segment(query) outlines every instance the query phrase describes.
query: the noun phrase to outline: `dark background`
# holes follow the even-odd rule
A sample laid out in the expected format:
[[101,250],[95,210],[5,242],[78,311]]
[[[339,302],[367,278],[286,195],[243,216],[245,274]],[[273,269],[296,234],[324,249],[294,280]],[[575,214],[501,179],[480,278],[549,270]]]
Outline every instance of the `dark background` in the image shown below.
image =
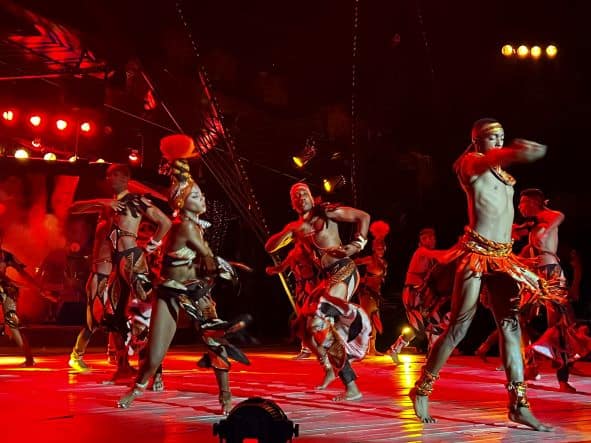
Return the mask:
[[[404,319],[398,298],[409,257],[416,245],[418,229],[428,225],[436,228],[440,247],[453,245],[466,221],[465,200],[450,166],[468,144],[471,122],[490,115],[504,124],[507,140],[523,136],[549,145],[548,156],[538,163],[510,168],[518,180],[516,191],[529,187],[541,187],[550,200],[550,206],[567,214],[561,230],[562,256],[575,247],[589,266],[589,220],[586,148],[590,113],[589,63],[590,41],[585,30],[587,13],[584,1],[499,1],[495,2],[394,0],[249,1],[153,2],[79,1],[25,2],[17,3],[74,30],[84,43],[115,72],[124,71],[129,60],[136,57],[154,82],[160,104],[163,100],[187,133],[195,134],[200,130],[205,103],[196,72],[200,63],[205,66],[240,155],[245,158],[248,173],[271,233],[296,216],[289,208],[288,188],[298,179],[306,179],[318,194],[322,177],[342,173],[349,179],[352,161],[357,168],[355,187],[350,184],[324,199],[354,204],[392,225],[388,241],[389,277],[385,288],[386,344]],[[35,81],[1,82],[0,91],[4,97],[59,103],[91,99],[94,90],[96,117],[113,131],[86,145],[87,153],[114,161],[125,160],[129,144],[141,133],[145,147],[144,168],[156,171],[159,162],[158,141],[167,132],[103,108],[101,102],[116,104],[164,126],[172,125],[161,105],[147,113],[141,109],[143,86],[117,83],[115,75],[108,81],[87,80],[84,87],[61,84],[58,88]],[[220,297],[220,312],[227,317],[249,309],[255,315],[254,333],[263,339],[288,335],[287,320],[290,309],[278,281],[264,276],[263,269],[271,261],[240,218],[233,218],[220,254],[250,263],[258,272],[244,277],[241,294]],[[559,54],[554,60],[506,59],[499,50],[504,44],[556,44]],[[316,138],[319,153],[305,170],[295,170],[290,159],[310,135]],[[204,172],[200,182],[211,198],[225,198],[211,176]],[[577,314],[587,319],[590,300],[587,277]],[[198,59],[177,11],[179,4],[200,50]],[[14,30],[17,22],[6,19],[6,30]],[[341,153],[339,161],[327,159],[334,152]],[[358,25],[355,32],[353,17],[357,5]],[[357,42],[355,59],[352,55],[354,35]]]

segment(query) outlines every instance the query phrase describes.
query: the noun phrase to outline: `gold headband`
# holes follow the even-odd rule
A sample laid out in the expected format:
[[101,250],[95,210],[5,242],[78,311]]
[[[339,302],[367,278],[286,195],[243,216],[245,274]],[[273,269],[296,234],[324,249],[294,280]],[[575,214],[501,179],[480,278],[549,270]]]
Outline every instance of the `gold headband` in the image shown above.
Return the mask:
[[498,132],[503,131],[502,125],[498,122],[492,122],[485,124],[479,128],[475,128],[472,132],[472,136],[473,140],[483,136]]

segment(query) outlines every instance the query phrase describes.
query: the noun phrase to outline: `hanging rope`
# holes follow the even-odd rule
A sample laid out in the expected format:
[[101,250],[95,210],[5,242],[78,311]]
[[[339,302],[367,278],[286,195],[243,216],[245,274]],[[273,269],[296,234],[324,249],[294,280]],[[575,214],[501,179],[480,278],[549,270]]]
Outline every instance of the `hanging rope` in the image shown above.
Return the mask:
[[[264,243],[269,234],[268,228],[259,203],[256,198],[241,157],[237,153],[232,135],[225,124],[221,108],[216,97],[213,93],[212,85],[202,59],[198,45],[192,33],[190,25],[186,19],[182,7],[182,0],[177,0],[176,5],[178,15],[186,31],[198,62],[199,75],[200,81],[210,104],[209,114],[205,121],[208,126],[205,129],[211,137],[212,143],[221,148],[220,143],[223,143],[225,156],[219,153],[217,149],[210,149],[206,151],[201,143],[196,143],[202,154],[202,158],[206,166],[222,187],[234,205],[241,216],[250,226],[259,240]],[[230,157],[230,163],[226,157]],[[233,169],[235,174],[230,173]]]
[[360,0],[353,0],[352,41],[352,57],[351,88],[351,166],[350,177],[353,206],[357,206],[358,202],[357,177],[357,172],[358,165],[357,154],[358,148],[357,143],[357,117],[358,113],[357,108],[358,76],[357,70],[358,56],[359,32],[359,18]]

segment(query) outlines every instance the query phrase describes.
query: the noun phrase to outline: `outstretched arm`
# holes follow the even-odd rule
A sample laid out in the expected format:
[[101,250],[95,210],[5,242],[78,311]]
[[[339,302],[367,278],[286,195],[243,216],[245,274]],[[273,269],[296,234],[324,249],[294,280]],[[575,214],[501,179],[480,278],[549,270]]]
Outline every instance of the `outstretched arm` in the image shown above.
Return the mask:
[[539,218],[540,224],[542,224],[546,230],[557,229],[560,225],[564,221],[565,217],[563,213],[555,210],[545,209]]
[[70,213],[75,214],[85,214],[101,212],[106,209],[110,209],[114,211],[119,211],[124,209],[124,204],[116,200],[112,199],[94,199],[90,200],[85,200],[73,202],[69,209]]
[[292,242],[294,238],[294,234],[296,226],[296,223],[293,222],[288,224],[279,232],[270,236],[265,245],[265,250],[269,253],[273,253],[286,246]]
[[540,159],[546,155],[547,146],[535,142],[521,139],[517,139],[510,145],[500,149],[493,149],[484,154],[474,153],[466,155],[464,159],[459,166],[461,175],[466,178],[483,174],[485,171],[492,167],[499,166],[504,167],[514,163],[526,163],[533,162]]
[[534,247],[539,249],[544,250],[547,238],[553,230],[557,230],[559,226],[563,221],[565,217],[562,212],[546,209],[540,215],[538,224],[534,229],[531,241]]
[[285,272],[292,265],[293,261],[293,250],[289,252],[289,253],[282,262],[274,266],[268,266],[265,270],[268,275],[274,275]]

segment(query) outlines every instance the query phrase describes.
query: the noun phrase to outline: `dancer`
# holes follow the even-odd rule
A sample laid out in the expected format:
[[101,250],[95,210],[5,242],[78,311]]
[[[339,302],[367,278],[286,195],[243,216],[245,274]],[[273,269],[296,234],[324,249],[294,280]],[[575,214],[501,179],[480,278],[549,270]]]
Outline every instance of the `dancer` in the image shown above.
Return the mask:
[[437,259],[444,251],[435,251],[436,243],[436,231],[432,228],[428,227],[420,230],[419,235],[419,244],[412,257],[406,274],[404,286],[402,293],[402,299],[411,328],[405,329],[390,348],[389,354],[395,364],[400,364],[399,353],[419,334],[426,334],[429,350],[446,328],[449,322],[449,304],[450,292],[447,288],[449,283],[445,283],[445,290],[441,290],[444,273],[443,266],[438,265]]
[[229,382],[230,358],[249,365],[245,355],[228,341],[227,336],[245,327],[247,319],[242,319],[234,323],[229,323],[218,318],[214,301],[211,295],[215,277],[219,275],[233,274],[227,263],[214,256],[204,237],[204,229],[211,225],[198,217],[206,211],[204,194],[191,177],[187,160],[195,148],[193,140],[185,135],[166,136],[161,142],[161,150],[172,166],[172,181],[169,202],[177,215],[165,246],[161,275],[163,281],[158,285],[154,302],[147,347],[147,356],[143,361],[133,387],[117,402],[119,407],[128,408],[136,398],[145,391],[149,379],[162,362],[176,331],[179,312],[181,308],[189,315],[209,350],[199,362],[199,366],[212,368],[217,381],[219,392],[218,397],[222,413],[227,415],[231,408],[232,398]]
[[[125,337],[127,333],[127,318],[126,311],[130,299],[138,299],[144,302],[148,301],[152,286],[145,254],[150,254],[156,251],[161,245],[164,237],[171,227],[171,222],[165,214],[152,204],[150,200],[140,194],[130,193],[128,189],[128,184],[130,177],[130,170],[126,165],[118,164],[111,164],[107,170],[107,179],[115,193],[115,198],[122,208],[116,210],[113,216],[108,237],[112,243],[113,253],[113,270],[114,274],[109,289],[109,302],[113,308],[113,314],[104,319],[109,328],[117,333],[115,337],[117,352],[117,370],[112,380],[127,377],[133,373],[128,360],[128,351],[124,345]],[[144,216],[156,225],[156,231],[143,250],[137,243],[138,232],[141,222]]]
[[[288,244],[295,239],[308,242],[318,252],[324,276],[311,295],[308,303],[301,312],[296,323],[300,335],[317,357],[325,372],[325,377],[318,389],[324,389],[334,380],[336,371],[345,386],[345,392],[334,398],[334,401],[348,401],[361,399],[362,395],[355,382],[356,376],[350,364],[350,360],[361,359],[366,355],[371,329],[371,324],[367,315],[360,307],[349,302],[359,283],[359,272],[350,256],[360,252],[366,244],[370,218],[368,214],[358,209],[331,204],[315,204],[309,187],[303,183],[296,183],[290,190],[292,206],[299,215],[299,219],[286,225],[282,231],[271,236],[266,243],[265,249],[271,253]],[[343,245],[340,238],[338,227],[339,222],[355,223],[357,231],[351,243]]]
[[[275,266],[270,266],[266,268],[267,275],[274,275],[285,272],[288,268],[293,271],[295,282],[295,293],[296,315],[300,312],[303,307],[307,304],[309,296],[317,284],[320,265],[314,252],[307,242],[297,242],[293,248],[282,262]],[[293,358],[296,360],[305,359],[312,355],[312,351],[302,341],[301,346],[300,353]]]
[[[93,245],[91,270],[86,285],[87,304],[86,311],[86,323],[79,333],[68,362],[69,366],[77,372],[84,373],[90,370],[83,358],[92,335],[102,324],[107,309],[108,297],[107,289],[110,276],[113,269],[112,262],[112,247],[107,235],[110,230],[110,225],[112,214],[110,202],[100,212],[100,216],[96,226]],[[85,213],[90,208],[85,204],[75,204],[71,207],[71,213]],[[113,201],[114,209],[120,208],[120,203]],[[84,205],[87,210],[77,209]]]
[[[530,348],[526,348],[526,357],[532,350],[540,352],[555,361],[558,367],[556,374],[560,390],[564,392],[576,392],[575,388],[568,383],[570,370],[575,359],[585,355],[590,351],[579,348],[580,340],[573,340],[577,333],[574,329],[575,320],[574,311],[570,305],[568,284],[557,254],[559,240],[558,231],[565,217],[563,213],[548,208],[544,193],[538,189],[532,188],[521,191],[518,209],[525,218],[535,220],[528,237],[528,242],[519,255],[535,261],[535,269],[539,276],[553,286],[563,299],[563,303],[557,306],[551,303],[545,303],[548,329],[537,342],[532,344]],[[532,354],[530,358],[532,366],[536,366]]]
[[435,422],[428,410],[428,398],[443,366],[457,344],[464,338],[476,311],[478,300],[483,283],[488,287],[490,305],[500,332],[501,353],[506,373],[509,399],[509,419],[540,431],[548,431],[552,429],[539,422],[529,409],[523,372],[523,361],[521,353],[521,334],[518,317],[519,289],[527,288],[538,294],[541,283],[539,277],[524,266],[512,252],[511,230],[514,216],[513,195],[514,179],[501,168],[510,164],[532,162],[542,158],[546,152],[546,146],[526,140],[517,140],[510,146],[503,148],[504,131],[500,123],[493,119],[482,119],[474,123],[472,130],[472,145],[455,161],[454,168],[467,199],[469,223],[459,243],[449,250],[446,261],[457,260],[450,325],[433,347],[420,376],[410,394],[416,415],[423,423]]
[[359,267],[365,267],[365,272],[361,278],[360,287],[358,293],[359,301],[362,308],[370,318],[372,325],[372,330],[367,355],[376,356],[384,355],[376,350],[375,344],[377,333],[382,334],[383,328],[380,316],[380,306],[383,300],[381,292],[387,273],[388,263],[384,258],[384,254],[386,249],[385,238],[388,234],[390,230],[390,226],[381,220],[370,223],[369,232],[373,235],[372,248],[372,255],[355,259],[355,264]]
[[7,269],[10,268],[14,269],[20,277],[37,289],[41,289],[38,283],[25,269],[26,266],[11,253],[5,250],[0,247],[0,300],[2,307],[4,319],[4,324],[1,333],[7,328],[11,337],[24,354],[26,360],[20,365],[23,367],[31,367],[35,365],[35,361],[28,341],[20,329],[20,321],[17,312],[17,303],[19,295],[19,286],[7,274]]

